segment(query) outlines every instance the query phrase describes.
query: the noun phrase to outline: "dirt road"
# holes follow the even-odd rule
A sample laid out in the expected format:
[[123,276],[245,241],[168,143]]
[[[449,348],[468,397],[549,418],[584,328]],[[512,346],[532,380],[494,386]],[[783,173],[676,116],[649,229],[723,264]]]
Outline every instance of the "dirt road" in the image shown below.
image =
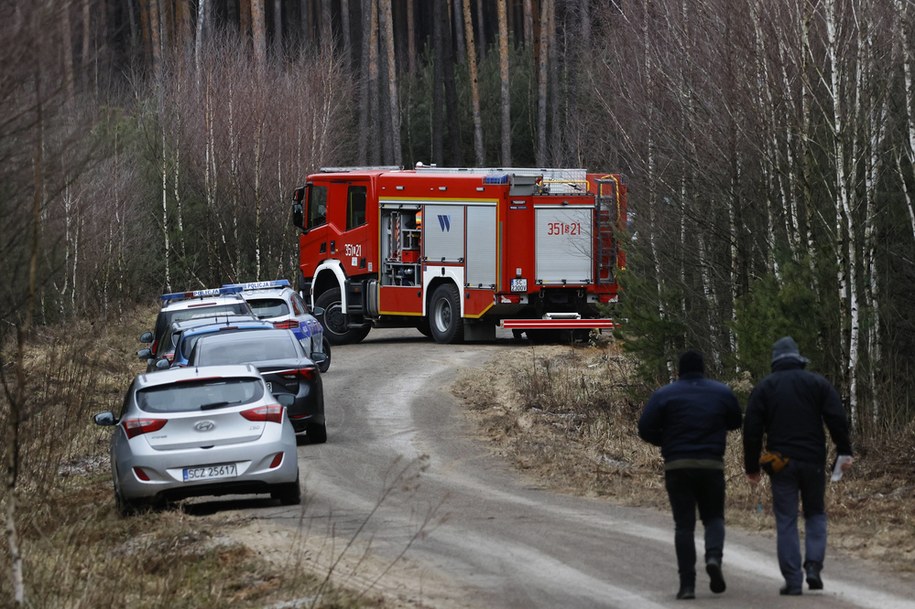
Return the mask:
[[[373,597],[382,595],[392,606],[437,608],[646,608],[683,606],[674,599],[677,583],[669,514],[614,506],[605,501],[564,495],[542,489],[491,454],[449,390],[458,369],[482,365],[506,350],[519,348],[506,337],[490,344],[436,345],[413,331],[373,331],[361,345],[335,347],[332,369],[325,375],[329,443],[298,448],[307,500],[303,509],[241,504],[219,516],[246,523],[229,534],[269,559],[306,566]],[[874,567],[832,555],[823,573],[826,591],[791,600],[777,595],[782,580],[775,562],[773,539],[729,530],[724,561],[728,590],[722,595],[711,595],[704,572],[698,575],[696,607],[804,607],[810,609],[865,607],[875,609],[915,608],[915,590],[910,582],[881,574]]]

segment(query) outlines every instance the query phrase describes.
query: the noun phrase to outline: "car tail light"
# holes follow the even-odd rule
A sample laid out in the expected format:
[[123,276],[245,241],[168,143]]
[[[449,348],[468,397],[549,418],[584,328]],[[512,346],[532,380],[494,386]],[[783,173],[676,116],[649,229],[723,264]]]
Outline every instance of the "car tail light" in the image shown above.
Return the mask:
[[264,421],[269,422],[282,423],[284,407],[278,404],[272,404],[246,410],[240,413],[244,418],[250,421]]
[[317,374],[317,367],[312,366],[278,372],[276,374],[285,380],[292,381],[300,379],[304,379],[309,381],[314,380]]
[[284,453],[280,452],[275,455],[272,461],[269,466],[269,469],[274,469],[280,466],[283,461]]
[[139,467],[133,467],[133,470],[137,478],[142,481],[149,481],[150,479],[149,477],[143,469]]
[[123,420],[122,425],[129,439],[143,434],[157,431],[163,428],[167,422],[167,419],[133,418]]
[[287,320],[283,321],[272,322],[276,329],[293,329],[299,326],[298,322],[294,320]]

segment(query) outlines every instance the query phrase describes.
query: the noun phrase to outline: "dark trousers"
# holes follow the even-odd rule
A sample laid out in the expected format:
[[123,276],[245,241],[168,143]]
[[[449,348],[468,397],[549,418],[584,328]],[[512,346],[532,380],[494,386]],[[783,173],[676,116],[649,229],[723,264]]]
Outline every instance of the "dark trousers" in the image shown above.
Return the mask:
[[800,496],[805,524],[805,562],[823,563],[827,540],[827,517],[825,511],[825,475],[824,466],[791,460],[782,471],[771,476],[771,483],[777,534],[777,552],[780,569],[787,585],[792,588],[801,588],[804,576],[798,528],[798,500]]
[[665,483],[673,514],[675,526],[675,548],[681,585],[695,585],[695,571],[696,553],[694,538],[697,507],[705,532],[705,557],[722,558],[725,533],[724,511],[725,493],[725,482],[723,470],[690,468],[669,470],[665,471]]

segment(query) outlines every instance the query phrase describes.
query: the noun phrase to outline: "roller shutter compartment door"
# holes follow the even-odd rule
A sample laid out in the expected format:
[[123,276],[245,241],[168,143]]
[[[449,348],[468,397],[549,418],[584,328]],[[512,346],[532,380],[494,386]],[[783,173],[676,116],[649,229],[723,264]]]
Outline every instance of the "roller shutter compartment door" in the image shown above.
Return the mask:
[[536,222],[535,235],[536,281],[545,284],[583,284],[592,282],[593,250],[591,229],[592,207],[542,207],[535,210]]

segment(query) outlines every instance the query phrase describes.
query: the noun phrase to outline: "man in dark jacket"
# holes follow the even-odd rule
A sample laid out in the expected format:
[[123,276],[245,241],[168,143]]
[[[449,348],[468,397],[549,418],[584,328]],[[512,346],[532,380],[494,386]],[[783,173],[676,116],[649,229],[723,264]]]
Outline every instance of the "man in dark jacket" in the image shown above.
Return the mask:
[[694,536],[697,506],[705,531],[705,560],[712,593],[722,593],[726,587],[721,570],[725,532],[724,512],[725,492],[724,465],[727,431],[740,428],[742,415],[736,396],[725,384],[704,378],[704,362],[701,353],[690,350],[682,354],[679,360],[679,379],[655,391],[646,405],[638,423],[639,436],[644,440],[660,447],[664,461],[665,481],[675,524],[675,545],[680,583],[677,599],[695,599],[696,557]]
[[[846,415],[837,391],[825,378],[804,369],[808,360],[800,355],[796,342],[790,337],[783,337],[773,344],[771,373],[756,386],[751,394],[744,422],[744,451],[745,471],[750,482],[756,484],[760,479],[760,461],[764,435],[766,452],[777,457],[776,462],[766,468],[770,475],[777,534],[777,552],[780,569],[786,583],[779,592],[784,595],[801,595],[804,575],[811,590],[823,589],[821,575],[827,540],[827,517],[825,511],[825,479],[826,447],[824,423],[840,455],[850,457],[843,469],[850,467],[852,452]],[[802,503],[805,526],[805,561],[802,566],[797,520],[799,494]]]

